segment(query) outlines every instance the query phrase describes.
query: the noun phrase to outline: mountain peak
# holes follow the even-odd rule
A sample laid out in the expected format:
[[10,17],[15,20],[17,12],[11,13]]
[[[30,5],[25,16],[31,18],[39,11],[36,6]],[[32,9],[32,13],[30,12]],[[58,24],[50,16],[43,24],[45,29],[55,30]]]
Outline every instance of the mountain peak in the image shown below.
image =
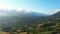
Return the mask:
[[58,13],[54,13],[56,14],[60,14],[60,11],[56,12]]

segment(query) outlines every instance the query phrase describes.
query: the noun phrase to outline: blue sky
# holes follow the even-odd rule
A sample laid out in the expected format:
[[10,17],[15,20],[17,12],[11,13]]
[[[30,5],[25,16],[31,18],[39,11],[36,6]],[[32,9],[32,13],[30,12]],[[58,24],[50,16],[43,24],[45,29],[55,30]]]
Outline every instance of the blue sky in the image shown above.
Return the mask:
[[13,9],[11,8],[16,9],[23,9],[32,10],[37,12],[50,14],[54,13],[54,11],[52,10],[60,9],[60,0],[0,0],[0,8],[9,8]]

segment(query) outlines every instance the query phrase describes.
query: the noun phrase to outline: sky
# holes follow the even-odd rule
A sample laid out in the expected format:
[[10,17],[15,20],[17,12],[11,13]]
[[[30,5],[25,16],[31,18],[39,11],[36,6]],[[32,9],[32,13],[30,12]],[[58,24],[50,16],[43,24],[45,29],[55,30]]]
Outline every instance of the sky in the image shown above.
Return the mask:
[[15,9],[22,10],[23,9],[30,10],[41,13],[52,14],[58,11],[59,9],[60,11],[60,0],[0,0],[0,9]]

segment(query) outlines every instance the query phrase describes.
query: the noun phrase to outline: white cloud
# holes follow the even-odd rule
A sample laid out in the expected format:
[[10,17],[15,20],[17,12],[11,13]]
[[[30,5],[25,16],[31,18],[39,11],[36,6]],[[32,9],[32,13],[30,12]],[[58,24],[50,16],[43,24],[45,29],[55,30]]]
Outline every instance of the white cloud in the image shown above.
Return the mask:
[[20,11],[25,10],[29,12],[30,11],[32,11],[30,9],[26,8],[15,8],[2,3],[0,3],[0,10],[3,10],[8,9],[9,11],[12,10]]
[[55,13],[60,11],[60,9],[54,9],[53,12]]

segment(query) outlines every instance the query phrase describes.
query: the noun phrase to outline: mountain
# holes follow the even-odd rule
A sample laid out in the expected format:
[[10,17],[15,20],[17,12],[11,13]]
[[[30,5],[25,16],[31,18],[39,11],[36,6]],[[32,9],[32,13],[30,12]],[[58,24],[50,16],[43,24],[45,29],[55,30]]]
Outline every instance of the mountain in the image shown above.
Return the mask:
[[55,23],[60,22],[60,11],[57,12],[45,18],[44,21],[46,22],[50,21],[48,22],[54,22]]
[[60,11],[52,15],[53,16],[57,18],[60,18]]
[[58,12],[54,14],[47,17],[47,19],[52,20],[59,20],[60,18],[60,11],[58,11]]
[[[13,15],[11,14],[11,16],[3,18],[2,16],[3,20],[2,21],[5,21],[4,23],[5,23],[5,24],[3,24],[3,28],[2,28],[2,31],[5,31],[5,32],[10,32],[10,33],[13,32],[14,33],[14,32],[17,32],[16,30],[20,30],[21,32],[27,32],[28,34],[32,33],[32,34],[40,34],[41,33],[41,34],[60,34],[60,12],[57,12],[57,13],[51,15],[49,17],[48,15],[46,16],[46,14],[42,14],[42,13],[36,13],[36,12],[28,12],[28,13],[23,12],[21,13],[21,12],[19,12],[18,13],[14,15],[14,14]],[[6,23],[5,22],[7,22],[9,24],[5,25]],[[7,18],[5,19],[5,18]],[[13,23],[11,24],[11,23]],[[1,19],[1,18],[0,18]],[[5,20],[4,19],[5,19]],[[7,19],[7,20],[6,19]],[[6,20],[6,21],[5,20]],[[9,26],[10,25],[10,26]]]
[[[41,21],[49,15],[41,13],[34,12],[30,12],[20,11],[21,12],[13,11],[0,11],[0,13],[2,13],[0,16],[0,23],[2,26],[12,26],[12,24],[15,24],[13,23],[21,25],[26,24],[37,23],[35,22]],[[4,25],[2,25],[2,24],[3,24]]]

